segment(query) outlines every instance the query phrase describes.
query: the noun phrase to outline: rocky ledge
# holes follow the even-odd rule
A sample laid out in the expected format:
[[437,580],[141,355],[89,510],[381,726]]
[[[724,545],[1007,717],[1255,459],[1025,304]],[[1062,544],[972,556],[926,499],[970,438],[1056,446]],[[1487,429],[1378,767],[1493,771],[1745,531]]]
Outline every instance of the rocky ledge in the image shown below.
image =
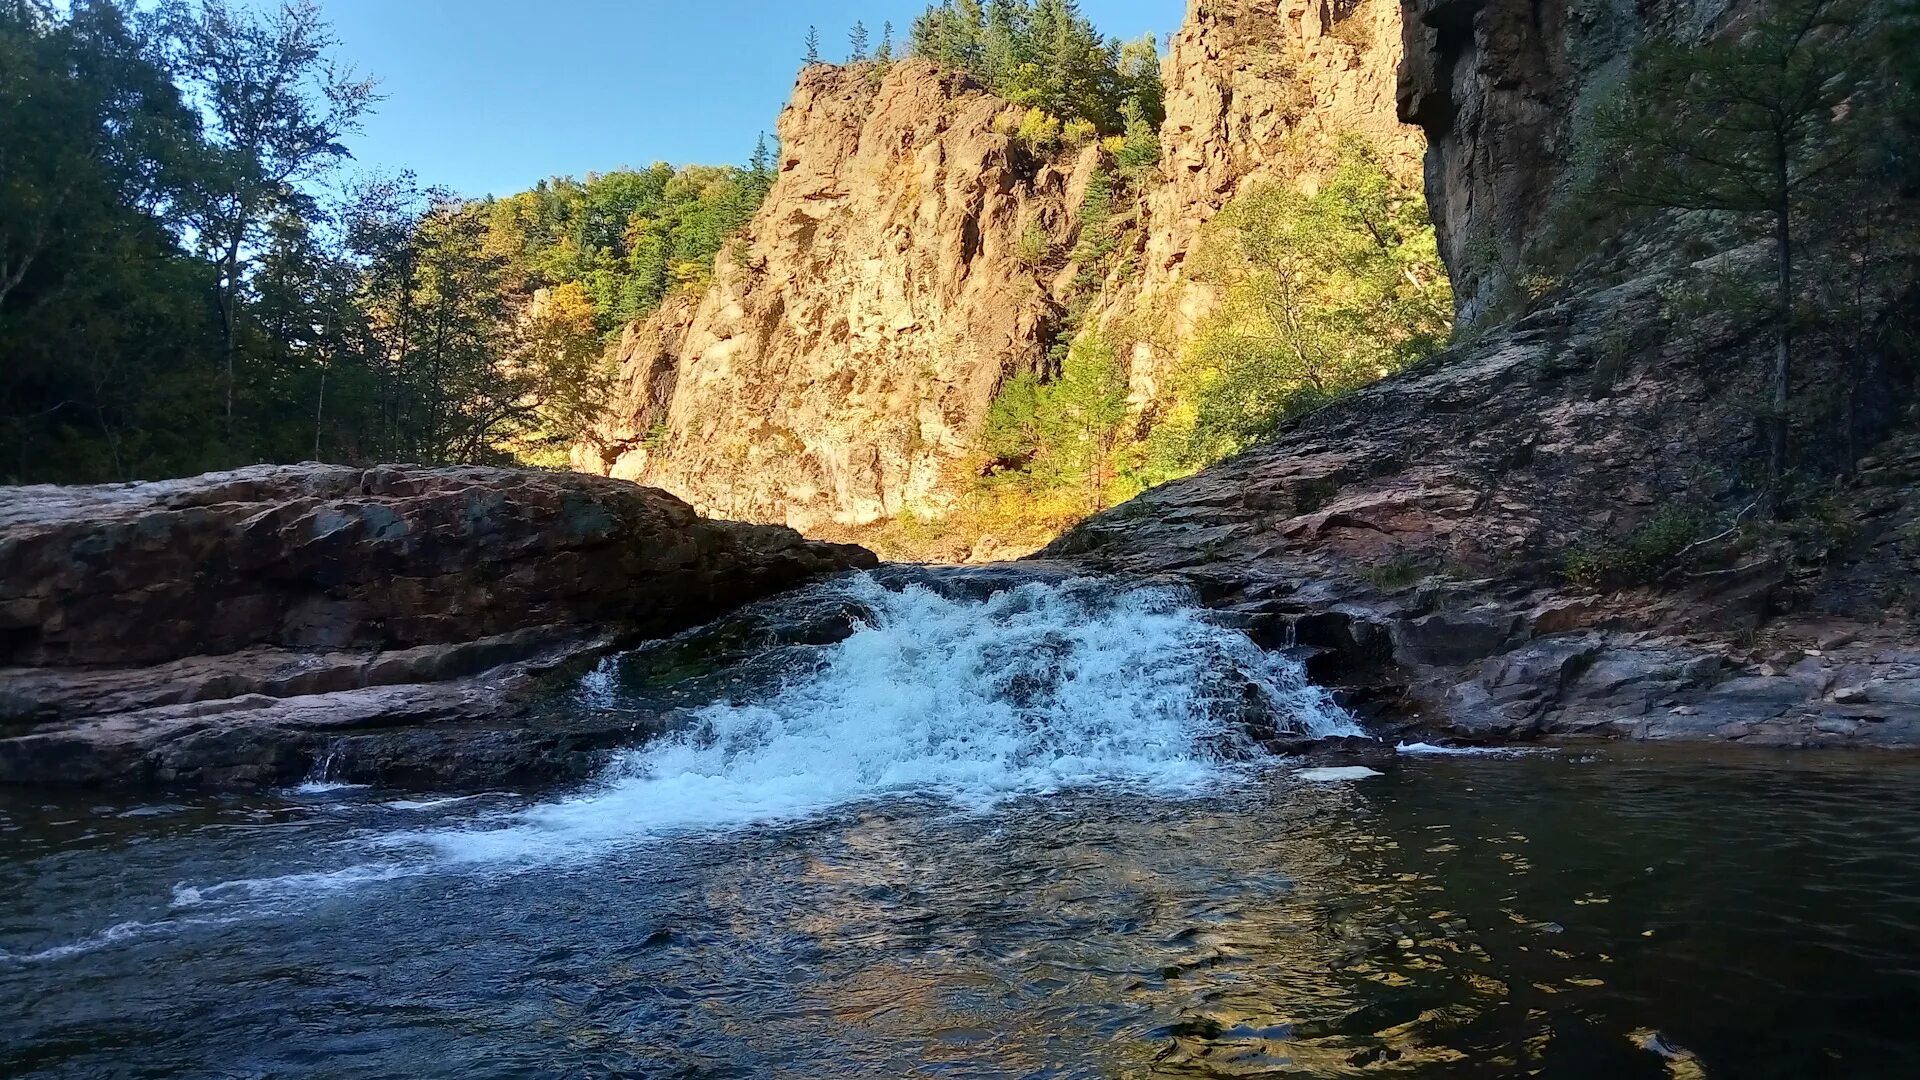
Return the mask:
[[[1891,407],[1855,471],[1808,493],[1788,522],[1761,521],[1738,467],[1757,458],[1757,426],[1737,387],[1759,384],[1766,338],[1733,321],[1671,334],[1659,316],[1658,275],[1546,304],[1396,377],[1297,421],[1250,451],[1088,520],[1040,554],[1104,572],[1180,579],[1271,647],[1298,649],[1316,680],[1341,686],[1384,727],[1493,742],[1564,736],[1718,740],[1777,746],[1920,747],[1920,627],[1913,588],[1920,570],[1920,416],[1901,414],[1912,388],[1892,378],[1869,393]],[[1714,521],[1648,580],[1628,588],[1585,588],[1566,572],[1569,553],[1627,536],[1682,509]],[[1808,380],[1838,378],[1823,364]]]
[[598,748],[631,735],[633,719],[539,709],[541,673],[605,650],[623,638],[664,635],[817,576],[876,562],[863,548],[810,542],[786,528],[707,520],[665,492],[595,476],[486,468],[261,466],[173,481],[73,488],[0,488],[0,783],[166,783],[226,787],[298,780],[344,739],[357,740],[360,761],[383,776],[443,784],[580,773]]

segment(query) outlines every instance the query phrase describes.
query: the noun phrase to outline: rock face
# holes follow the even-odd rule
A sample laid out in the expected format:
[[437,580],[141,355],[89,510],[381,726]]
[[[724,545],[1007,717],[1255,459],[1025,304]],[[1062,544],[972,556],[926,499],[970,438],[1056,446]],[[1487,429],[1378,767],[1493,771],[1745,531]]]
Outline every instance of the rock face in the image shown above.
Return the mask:
[[[1633,222],[1564,287],[1504,318],[1535,227],[1572,178],[1581,106],[1645,33],[1692,33],[1708,16],[1680,4],[1588,10],[1570,26],[1564,5],[1478,0],[1410,3],[1401,109],[1428,129],[1427,185],[1469,330],[1447,353],[1296,422],[1253,450],[1089,520],[1041,554],[1134,574],[1176,573],[1274,639],[1320,650],[1319,669],[1442,729],[1485,738],[1567,733],[1729,738],[1783,744],[1920,745],[1920,652],[1906,584],[1914,570],[1908,524],[1920,510],[1920,468],[1907,469],[1914,389],[1908,329],[1920,318],[1920,297],[1910,276],[1876,293],[1856,323],[1812,321],[1800,334],[1795,452],[1803,470],[1830,476],[1844,468],[1835,440],[1869,445],[1895,435],[1829,503],[1830,520],[1851,523],[1809,540],[1783,528],[1701,534],[1654,587],[1604,594],[1570,585],[1560,566],[1576,546],[1619,537],[1671,510],[1704,508],[1751,524],[1757,497],[1742,465],[1763,460],[1755,406],[1769,369],[1764,320],[1721,310],[1675,320],[1669,308],[1694,236],[1664,220]],[[1813,391],[1859,381],[1854,412]],[[1737,249],[1719,257],[1722,268],[1767,257],[1763,249]],[[1914,207],[1894,204],[1888,219],[1912,223]],[[1848,627],[1845,647],[1822,643]]]
[[1093,160],[1089,153],[1037,157],[1008,133],[1022,113],[963,75],[943,72],[920,60],[887,66],[807,67],[780,122],[781,175],[743,240],[719,258],[713,284],[697,302],[678,301],[627,332],[619,356],[625,393],[602,448],[576,454],[578,465],[667,488],[709,513],[807,528],[825,522],[864,524],[908,510],[936,512],[946,504],[952,465],[969,449],[1002,380],[1043,365],[1063,308],[1038,268],[1049,253],[1067,247]]
[[1689,41],[1738,22],[1754,0],[1650,0],[1636,4],[1558,0],[1403,0],[1404,55],[1399,76],[1399,115],[1426,133],[1426,188],[1443,255],[1449,268],[1460,322],[1464,328],[1482,328],[1514,312],[1523,279],[1555,259],[1550,249],[1567,241],[1547,226],[1583,171],[1596,165],[1582,153],[1594,107],[1625,76],[1633,47],[1652,33]]
[[302,465],[260,467],[175,481],[76,488],[0,488],[0,781],[159,780],[242,783],[280,776],[328,730],[512,717],[518,707],[506,690],[524,685],[531,673],[594,650],[622,635],[668,633],[818,575],[875,563],[864,549],[808,542],[786,528],[706,520],[666,493],[604,478],[500,469]]
[[[1008,132],[1025,111],[988,94],[974,79],[904,60],[886,68],[809,66],[780,121],[781,175],[742,241],[719,258],[712,287],[628,328],[618,351],[621,392],[599,443],[576,448],[575,467],[659,486],[716,515],[809,528],[867,524],[909,512],[936,517],[949,507],[996,391],[1017,373],[1044,370],[1065,326],[1079,267],[1064,261],[1078,236],[1083,195],[1100,159],[1094,146],[1035,156]],[[1135,402],[1151,400],[1177,342],[1212,308],[1212,294],[1186,280],[1183,264],[1206,222],[1241,191],[1261,183],[1312,185],[1344,133],[1366,136],[1404,174],[1416,171],[1420,133],[1395,119],[1395,66],[1400,48],[1400,10],[1394,0],[1195,0],[1164,64],[1167,109],[1159,180],[1124,217],[1129,249],[1086,308],[1095,324],[1126,329]],[[1139,332],[1147,320],[1165,332]]]
[[1240,193],[1267,185],[1311,186],[1325,173],[1343,136],[1362,136],[1392,172],[1410,178],[1417,175],[1424,146],[1419,129],[1400,122],[1396,113],[1396,68],[1401,50],[1401,10],[1396,0],[1343,0],[1335,5],[1306,0],[1191,0],[1186,20],[1171,40],[1162,66],[1166,115],[1161,131],[1161,181],[1147,193],[1141,274],[1110,281],[1097,309],[1107,326],[1143,314],[1163,328],[1133,343],[1132,378],[1135,399],[1149,401],[1173,356],[1166,343],[1185,341],[1215,304],[1212,292],[1187,278],[1185,264],[1208,222]]

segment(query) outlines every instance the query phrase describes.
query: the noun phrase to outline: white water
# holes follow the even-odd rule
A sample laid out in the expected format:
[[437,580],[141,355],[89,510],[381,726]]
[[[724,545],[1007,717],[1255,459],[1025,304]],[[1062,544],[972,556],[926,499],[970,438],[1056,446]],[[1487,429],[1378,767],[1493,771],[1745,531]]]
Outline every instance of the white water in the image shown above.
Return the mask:
[[[842,805],[894,794],[939,798],[962,810],[984,809],[1008,798],[1097,785],[1161,795],[1191,794],[1238,773],[1258,754],[1245,729],[1250,717],[1287,733],[1312,736],[1360,734],[1350,718],[1307,680],[1298,662],[1263,651],[1244,635],[1214,624],[1175,591],[1090,581],[1030,583],[981,599],[953,599],[916,585],[897,591],[861,576],[846,587],[872,618],[764,700],[708,705],[686,731],[619,755],[598,783],[575,795],[517,810],[474,813],[461,824],[369,832],[341,846],[367,861],[203,884],[176,884],[165,910],[144,921],[124,921],[78,942],[0,960],[46,962],[152,934],[282,913],[354,889],[483,863],[505,871],[598,855],[617,845],[666,835],[799,819]],[[480,795],[374,803],[386,811],[410,814],[445,809]],[[582,687],[601,705],[618,704],[617,682],[604,667]],[[337,792],[326,757],[298,793]]]
[[580,795],[519,812],[490,828],[406,834],[401,843],[423,842],[455,860],[536,860],[570,857],[643,836],[799,818],[839,805],[894,793],[941,797],[965,809],[986,807],[1008,797],[1092,785],[1120,785],[1160,794],[1194,791],[1221,777],[1252,751],[1244,729],[1249,710],[1286,732],[1316,736],[1359,733],[1347,716],[1306,680],[1297,662],[1264,652],[1239,632],[1216,626],[1172,589],[1123,589],[1105,582],[1028,583],[983,599],[953,599],[916,585],[892,591],[870,578],[857,578],[848,587],[873,617],[826,653],[816,669],[793,679],[765,701],[706,706],[688,731],[621,755],[598,785]]

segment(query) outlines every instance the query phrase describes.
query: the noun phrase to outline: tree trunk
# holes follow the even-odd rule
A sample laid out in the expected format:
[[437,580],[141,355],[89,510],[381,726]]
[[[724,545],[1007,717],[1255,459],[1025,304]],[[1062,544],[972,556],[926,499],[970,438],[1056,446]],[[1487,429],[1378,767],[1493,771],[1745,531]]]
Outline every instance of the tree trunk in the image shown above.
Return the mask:
[[1771,423],[1769,455],[1769,474],[1778,510],[1780,490],[1787,469],[1790,426],[1788,412],[1791,388],[1793,317],[1793,255],[1790,226],[1790,191],[1787,172],[1788,164],[1785,146],[1776,145],[1776,178],[1778,197],[1776,208],[1775,236],[1777,269],[1775,354],[1771,382]]
[[315,430],[313,459],[317,461],[321,460],[323,417],[327,372],[324,366],[320,370],[319,382],[316,397]]

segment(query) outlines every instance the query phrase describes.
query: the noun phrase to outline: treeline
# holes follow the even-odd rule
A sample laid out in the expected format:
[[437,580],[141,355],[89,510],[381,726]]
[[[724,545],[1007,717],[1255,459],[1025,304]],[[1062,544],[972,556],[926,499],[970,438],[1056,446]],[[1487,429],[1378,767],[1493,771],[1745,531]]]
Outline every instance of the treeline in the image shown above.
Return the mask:
[[700,286],[729,234],[750,218],[773,179],[772,155],[763,145],[749,168],[650,168],[547,183],[512,198],[467,202],[406,176],[341,180],[346,141],[377,102],[376,87],[336,61],[336,43],[314,3],[298,0],[264,11],[219,0],[172,0],[153,7],[120,0],[0,0],[0,482],[79,482],[175,475],[260,461],[301,460],[564,463],[565,449],[595,417],[609,386],[602,344],[627,320],[647,314],[675,289]]
[[1040,109],[1065,122],[1081,121],[1100,134],[1123,133],[1132,122],[1157,130],[1164,114],[1157,47],[1151,35],[1129,43],[1102,36],[1072,0],[947,0],[924,11],[911,25],[910,48],[914,55],[978,75],[997,94],[1016,104]]

